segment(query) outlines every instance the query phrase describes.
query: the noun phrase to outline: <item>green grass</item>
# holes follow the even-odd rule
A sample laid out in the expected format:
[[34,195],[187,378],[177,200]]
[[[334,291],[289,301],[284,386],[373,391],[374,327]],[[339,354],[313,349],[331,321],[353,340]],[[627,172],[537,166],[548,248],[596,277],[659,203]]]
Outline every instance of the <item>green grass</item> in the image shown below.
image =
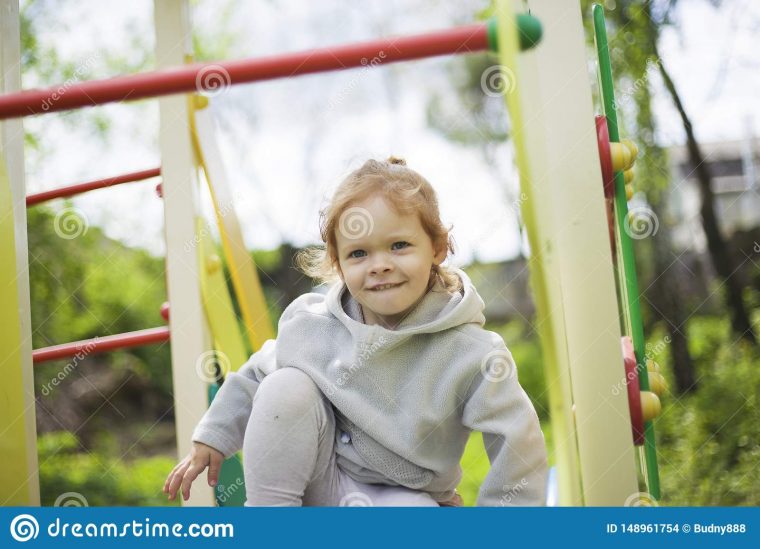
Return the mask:
[[[477,499],[478,491],[490,468],[490,464],[483,443],[482,434],[478,432],[473,432],[470,437],[463,456],[460,462],[462,468],[463,474],[458,490],[462,496],[465,506],[474,506]],[[549,451],[549,460],[550,466],[553,465],[553,457],[551,451],[552,446],[551,425],[546,421],[541,427],[545,437],[548,451]]]

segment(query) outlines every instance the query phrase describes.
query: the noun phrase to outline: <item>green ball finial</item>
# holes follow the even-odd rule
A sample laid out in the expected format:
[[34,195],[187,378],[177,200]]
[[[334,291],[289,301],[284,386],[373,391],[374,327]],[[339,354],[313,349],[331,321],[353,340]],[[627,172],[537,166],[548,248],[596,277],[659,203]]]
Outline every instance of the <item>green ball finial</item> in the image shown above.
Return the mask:
[[[516,17],[519,36],[519,46],[522,51],[527,50],[532,48],[540,42],[542,35],[542,27],[540,21],[535,17],[529,14],[518,14]],[[497,19],[495,17],[488,20],[488,27],[489,49],[492,51],[498,51],[498,41],[497,37],[498,33],[497,29],[498,27]]]

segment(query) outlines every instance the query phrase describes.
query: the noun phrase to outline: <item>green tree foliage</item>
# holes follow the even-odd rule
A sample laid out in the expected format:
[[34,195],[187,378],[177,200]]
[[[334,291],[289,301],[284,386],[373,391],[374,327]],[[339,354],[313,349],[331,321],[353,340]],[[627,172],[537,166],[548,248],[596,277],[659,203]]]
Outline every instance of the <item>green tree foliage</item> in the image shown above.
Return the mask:
[[140,459],[127,463],[102,452],[81,452],[75,435],[68,432],[55,432],[39,437],[38,446],[41,493],[41,505],[52,506],[60,498],[90,506],[144,506],[179,505],[179,500],[170,503],[161,491],[166,476],[176,462],[172,458],[157,456]]
[[[169,345],[165,344],[49,362],[35,365],[41,496],[44,505],[52,505],[58,496],[67,492],[81,493],[90,505],[155,505],[161,502],[160,485],[174,457],[149,457],[174,448],[171,378]],[[164,325],[158,309],[166,296],[163,259],[150,256],[146,251],[130,249],[106,237],[99,228],[88,225],[83,215],[65,207],[58,216],[44,206],[28,209],[29,270],[33,348]]]
[[[67,208],[56,214],[44,207],[39,206],[28,210],[29,272],[33,334],[32,342],[34,348],[165,325],[160,313],[161,304],[167,299],[163,260],[152,256],[143,250],[130,249],[106,237],[99,228],[89,225],[85,217],[74,209]],[[167,366],[169,358],[168,345],[136,348],[129,352],[137,359],[134,365],[168,396],[171,390],[171,377]],[[60,362],[36,367],[40,380],[50,379],[61,366]],[[116,365],[106,354],[97,359],[102,363]],[[77,238],[65,238],[60,235],[72,235],[73,231],[83,231]]]
[[[757,367],[760,357],[756,347],[744,341],[738,341],[732,336],[730,324],[725,317],[695,317],[690,320],[691,340],[699,381],[699,390],[681,397],[670,395],[663,399],[663,413],[656,421],[663,500],[664,504],[682,506],[760,506],[760,485],[757,481],[757,465],[760,460],[760,371]],[[672,386],[673,376],[666,359],[665,372]]]

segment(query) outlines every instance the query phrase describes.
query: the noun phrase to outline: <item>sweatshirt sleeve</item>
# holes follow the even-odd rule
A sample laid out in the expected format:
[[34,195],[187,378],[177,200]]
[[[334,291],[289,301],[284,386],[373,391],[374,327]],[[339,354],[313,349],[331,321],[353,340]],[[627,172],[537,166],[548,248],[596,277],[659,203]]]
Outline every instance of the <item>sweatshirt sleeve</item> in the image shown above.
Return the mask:
[[252,409],[253,396],[264,377],[276,369],[275,340],[268,340],[262,346],[238,371],[228,374],[214,399],[192,434],[192,440],[212,447],[223,453],[226,459],[242,448],[244,436]]
[[477,506],[544,506],[546,501],[547,462],[545,442],[534,407],[518,381],[516,369],[511,354],[502,343],[484,358],[477,373],[471,383],[463,413],[463,424],[470,429],[481,432],[491,467],[480,488],[477,500]]

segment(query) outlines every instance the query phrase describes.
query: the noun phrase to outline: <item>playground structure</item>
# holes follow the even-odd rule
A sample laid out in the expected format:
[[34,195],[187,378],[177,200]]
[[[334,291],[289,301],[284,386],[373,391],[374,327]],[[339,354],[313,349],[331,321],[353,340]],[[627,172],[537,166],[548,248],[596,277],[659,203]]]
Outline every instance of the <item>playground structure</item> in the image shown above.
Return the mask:
[[[523,193],[522,213],[531,248],[530,270],[550,400],[556,462],[556,503],[563,505],[624,505],[644,491],[659,499],[656,458],[651,420],[660,404],[649,390],[631,242],[625,230],[627,215],[626,187],[636,148],[620,142],[601,7],[594,12],[604,116],[595,120],[581,15],[578,4],[532,0],[530,15],[516,15],[509,0],[498,1],[496,17],[489,22],[425,34],[255,59],[190,65],[188,0],[166,0],[155,3],[156,57],[162,65],[154,72],[74,84],[60,94],[55,89],[20,91],[18,0],[0,0],[3,11],[0,88],[0,247],[4,268],[0,274],[0,344],[4,350],[0,371],[4,381],[0,395],[0,447],[10,458],[0,473],[0,499],[4,505],[39,505],[33,375],[33,363],[70,356],[92,343],[99,351],[170,340],[179,457],[189,453],[191,433],[217,387],[195,371],[205,357],[225,357],[233,370],[246,360],[244,337],[254,351],[273,333],[255,268],[245,247],[214,136],[214,122],[202,92],[219,83],[220,74],[227,85],[363,66],[362,61],[384,52],[384,63],[491,50],[497,53],[511,83],[506,95]],[[26,236],[26,208],[44,200],[159,176],[164,204],[169,326],[32,351]],[[159,97],[161,167],[27,197],[24,184],[22,124],[18,117],[148,97]],[[244,319],[245,332],[239,332],[217,252],[199,212],[200,184],[205,178],[213,200],[224,252]],[[210,505],[215,500],[213,490],[196,487],[186,505]]]

